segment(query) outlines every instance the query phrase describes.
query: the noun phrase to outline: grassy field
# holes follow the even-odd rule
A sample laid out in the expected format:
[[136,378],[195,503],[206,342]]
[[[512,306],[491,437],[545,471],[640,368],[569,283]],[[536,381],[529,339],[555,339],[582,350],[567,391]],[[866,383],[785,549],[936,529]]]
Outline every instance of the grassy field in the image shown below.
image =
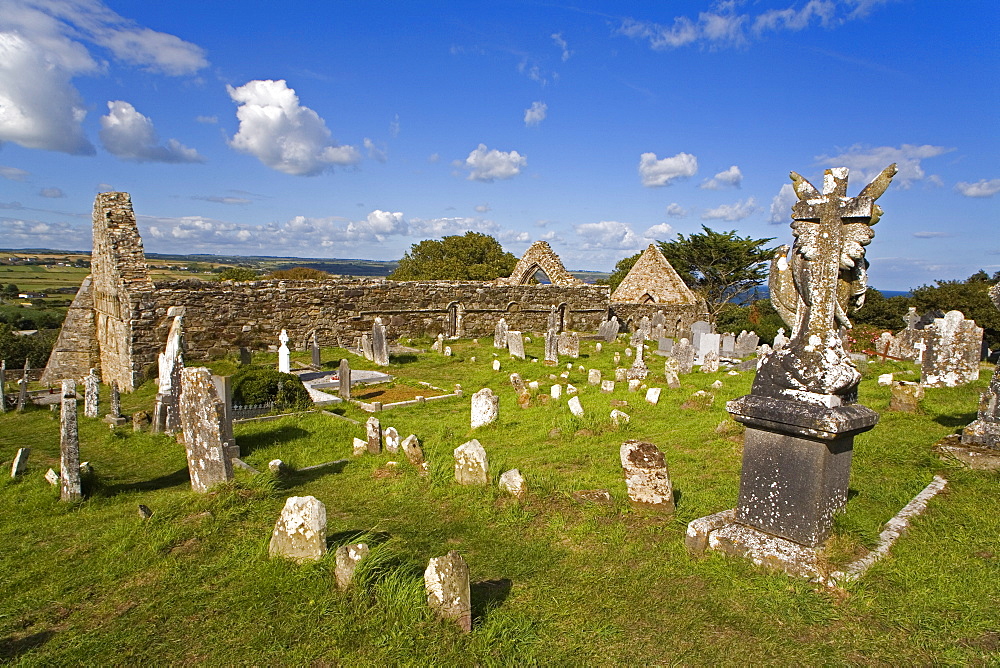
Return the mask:
[[[689,374],[654,407],[624,388],[607,395],[586,384],[586,370],[569,372],[588,415],[576,420],[565,407],[566,398],[519,409],[506,376],[514,370],[548,388],[550,367],[501,355],[502,373],[491,371],[494,348],[487,340],[453,342],[454,358],[424,353],[394,358],[391,370],[403,386],[422,379],[446,390],[460,382],[466,396],[380,414],[381,423],[419,436],[432,468],[424,477],[397,455],[351,457],[351,442],[364,428],[320,412],[235,427],[245,460],[259,469],[279,457],[295,469],[343,458],[347,464],[282,476],[238,474],[235,482],[203,496],[190,492],[183,448],[167,436],[135,433],[81,417],[81,454],[97,471],[85,502],[63,505],[42,474],[58,464],[58,416],[44,409],[0,416],[0,458],[9,463],[18,447],[33,447],[27,476],[2,480],[0,657],[15,664],[404,665],[657,665],[661,664],[876,665],[997,665],[1000,651],[1000,499],[997,473],[970,471],[935,457],[932,444],[971,421],[985,381],[955,389],[928,389],[921,415],[889,413],[889,390],[873,380],[887,370],[915,378],[912,364],[871,364],[861,389],[862,402],[883,414],[879,426],[856,439],[850,500],[837,521],[827,557],[836,565],[872,548],[882,525],[938,473],[950,482],[887,557],[845,590],[825,588],[715,554],[692,560],[682,546],[687,521],[735,505],[742,449],[739,430],[725,412],[725,401],[747,393],[753,374]],[[326,503],[330,547],[365,539],[374,549],[354,591],[336,591],[332,555],[305,567],[266,558],[270,532],[286,497],[309,494]],[[474,630],[468,636],[431,617],[423,600],[422,573],[428,559],[454,548],[464,555],[473,577]],[[619,445],[630,437],[651,441],[665,451],[678,499],[673,516],[629,507],[618,459]],[[454,485],[452,450],[473,436],[486,447],[493,478],[516,466],[529,481],[528,497],[521,502],[490,489]],[[469,395],[487,385],[501,395],[500,423],[469,431]],[[578,364],[612,373],[612,354],[626,346],[609,344],[600,354],[586,341]],[[150,410],[156,386],[151,382],[123,398],[124,411]],[[719,379],[724,383],[709,407],[683,407],[691,394]],[[611,491],[611,505],[577,504],[569,494],[598,487]],[[619,429],[609,423],[610,400],[627,401],[631,422]],[[663,379],[660,357],[650,356],[651,386]],[[324,365],[332,369],[344,351],[324,348]],[[232,359],[211,364],[216,373],[232,373]],[[155,511],[149,521],[138,518],[140,502]],[[345,415],[362,421],[369,416],[349,406]],[[540,336],[526,347],[541,358]],[[371,368],[363,359],[350,356],[355,368]]]

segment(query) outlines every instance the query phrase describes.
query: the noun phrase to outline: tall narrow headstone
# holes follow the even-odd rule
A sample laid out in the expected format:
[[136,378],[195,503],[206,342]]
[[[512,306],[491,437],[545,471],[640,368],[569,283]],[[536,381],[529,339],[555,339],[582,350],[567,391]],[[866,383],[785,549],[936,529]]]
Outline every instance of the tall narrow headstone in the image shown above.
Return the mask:
[[439,618],[454,621],[462,631],[469,633],[472,627],[470,573],[467,564],[457,551],[451,550],[446,556],[431,558],[424,574],[425,589],[429,606]]
[[467,485],[485,485],[489,483],[488,472],[488,460],[485,450],[478,440],[473,439],[454,449],[455,467],[455,479],[458,484]]
[[90,418],[95,418],[99,417],[99,403],[100,379],[96,373],[96,369],[91,368],[87,376],[83,378],[84,390],[84,416]]
[[370,335],[367,332],[361,335],[360,344],[362,354],[368,361],[374,361],[373,347]]
[[378,454],[381,452],[382,440],[382,430],[380,422],[377,417],[371,416],[366,422],[366,437],[367,449],[370,454]]
[[521,331],[513,330],[508,330],[507,347],[509,352],[512,357],[516,357],[521,359],[525,359],[524,341]]
[[226,453],[226,429],[224,423],[224,408],[219,398],[209,370],[203,367],[192,367],[181,370],[181,421],[192,489],[196,492],[206,492],[214,485],[231,480],[233,476],[232,462]]
[[233,434],[233,389],[232,378],[228,376],[213,375],[212,379],[220,405],[222,411],[220,425],[223,442],[228,458],[239,457],[240,453]]
[[82,488],[80,474],[79,434],[78,436],[76,382],[68,379],[62,381],[60,448],[60,500],[65,501],[74,501],[82,498]]
[[19,386],[17,404],[16,409],[19,413],[24,411],[28,400],[28,372],[29,368],[26,360],[22,377],[18,382]]
[[507,340],[508,326],[505,318],[501,317],[496,323],[494,335],[494,347],[500,349],[505,349],[507,346]]
[[15,478],[25,472],[30,452],[30,448],[19,448],[13,461],[11,469],[11,477]]
[[310,343],[311,361],[312,368],[317,371],[322,368],[321,359],[321,352],[315,331],[311,335]]
[[696,356],[694,348],[690,343],[687,338],[682,338],[674,348],[673,356],[677,361],[679,365],[678,372],[682,374],[689,374],[692,372]]
[[164,350],[158,357],[158,391],[154,407],[153,432],[175,433],[181,428],[179,398],[181,390],[181,371],[184,367],[183,352],[184,348],[183,329],[183,314],[174,315],[169,329]]
[[736,336],[732,333],[728,332],[721,335],[721,354],[727,357],[731,357],[735,356],[736,348],[735,344],[736,340]]
[[345,358],[340,360],[338,372],[338,396],[345,400],[351,398],[351,370],[349,360]]
[[117,380],[113,380],[111,386],[111,408],[110,415],[115,418],[121,417],[121,398],[120,391]]
[[495,395],[490,388],[484,388],[473,394],[471,402],[471,419],[470,424],[473,429],[493,423],[497,420],[499,411],[499,397]]
[[547,318],[546,330],[556,330],[557,335],[560,328],[560,319],[559,314],[555,305],[551,305]]
[[380,318],[376,318],[373,325],[372,336],[372,360],[379,366],[389,366],[389,353],[386,329]]
[[240,366],[249,366],[252,362],[252,352],[248,348],[244,347],[240,347],[239,352]]
[[295,496],[287,499],[282,511],[274,527],[269,545],[269,556],[286,558],[300,563],[319,560],[327,553],[326,541],[327,517],[325,505],[313,496]]
[[5,413],[6,411],[6,399],[5,395],[6,391],[6,360],[0,360],[0,414]]
[[285,329],[282,329],[279,335],[279,339],[280,345],[278,351],[278,370],[282,373],[291,373],[290,356],[290,352],[287,344],[289,340],[289,337]]
[[559,360],[558,346],[559,334],[555,328],[551,328],[544,334],[544,362],[553,365],[558,364]]

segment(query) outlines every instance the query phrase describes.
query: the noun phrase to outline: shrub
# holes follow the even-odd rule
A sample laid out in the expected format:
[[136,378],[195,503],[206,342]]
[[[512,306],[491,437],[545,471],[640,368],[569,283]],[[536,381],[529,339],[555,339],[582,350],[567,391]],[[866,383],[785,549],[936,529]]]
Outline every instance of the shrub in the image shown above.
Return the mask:
[[280,408],[308,408],[312,402],[306,389],[299,378],[295,375],[282,373],[273,368],[259,365],[253,365],[240,368],[232,378],[234,404],[251,405],[273,402]]
[[248,267],[227,267],[219,273],[218,280],[222,281],[229,280],[241,282],[248,281],[253,281],[259,278],[258,273]]

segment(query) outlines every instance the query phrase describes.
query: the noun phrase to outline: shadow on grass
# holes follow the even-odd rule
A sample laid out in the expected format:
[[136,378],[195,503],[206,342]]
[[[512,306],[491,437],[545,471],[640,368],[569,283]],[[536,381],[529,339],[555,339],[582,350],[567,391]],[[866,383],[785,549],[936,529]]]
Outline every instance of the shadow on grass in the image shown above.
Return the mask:
[[258,433],[238,436],[237,443],[244,456],[251,453],[258,448],[270,446],[279,443],[285,443],[311,435],[308,431],[296,426],[284,425],[270,430]]
[[371,548],[377,545],[387,542],[391,537],[390,533],[385,532],[360,529],[353,529],[334,533],[327,536],[327,543],[328,549],[333,550],[340,546],[352,544],[359,542],[365,542]]
[[292,471],[281,477],[279,485],[283,489],[288,489],[311,482],[329,474],[339,474],[347,465],[349,460],[339,460],[335,461],[299,469]]
[[966,426],[977,418],[977,412],[968,412],[959,414],[945,415],[940,415],[932,419],[937,423],[945,427],[953,428]]
[[473,625],[481,623],[487,614],[492,610],[501,606],[508,597],[512,588],[512,581],[507,578],[489,580],[472,583],[470,587]]
[[413,363],[418,361],[418,356],[414,354],[401,354],[397,355],[390,355],[390,363],[395,364],[408,364]]
[[172,473],[148,480],[105,486],[96,485],[93,491],[94,495],[111,496],[127,492],[160,490],[181,485],[189,484],[190,480],[188,469],[186,466]]
[[8,637],[0,640],[0,660],[5,660],[14,659],[25,653],[42,646],[55,634],[50,629],[19,638]]

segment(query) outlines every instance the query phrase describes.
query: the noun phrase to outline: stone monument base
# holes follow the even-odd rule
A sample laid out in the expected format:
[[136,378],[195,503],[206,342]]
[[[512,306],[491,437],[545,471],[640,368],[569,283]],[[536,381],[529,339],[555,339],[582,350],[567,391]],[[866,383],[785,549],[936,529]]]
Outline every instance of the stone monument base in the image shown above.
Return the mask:
[[121,416],[115,416],[108,414],[110,415],[106,415],[103,421],[113,427],[116,426],[121,426],[126,424],[126,418]]
[[716,550],[728,555],[749,559],[756,565],[783,572],[789,575],[825,582],[826,575],[820,568],[820,547],[807,547],[786,539],[766,533],[750,526],[735,521],[736,513],[734,508],[693,520],[688,525],[684,542],[690,554],[700,555],[709,550]]
[[972,469],[981,470],[1000,470],[1000,450],[975,444],[966,444],[961,441],[958,435],[952,435],[940,440],[933,449],[944,459],[954,459]]

